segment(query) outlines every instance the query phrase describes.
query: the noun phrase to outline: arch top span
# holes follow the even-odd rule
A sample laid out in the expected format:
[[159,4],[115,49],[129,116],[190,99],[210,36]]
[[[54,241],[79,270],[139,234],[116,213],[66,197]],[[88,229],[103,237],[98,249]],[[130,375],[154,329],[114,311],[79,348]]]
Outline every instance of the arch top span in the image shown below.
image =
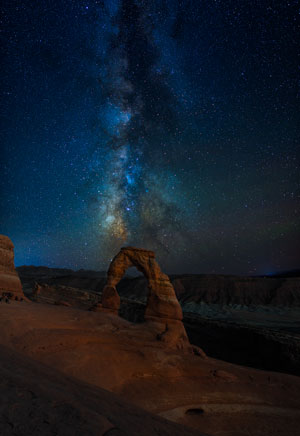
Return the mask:
[[126,247],[122,247],[120,251],[129,252],[137,252],[144,253],[144,254],[154,258],[155,256],[155,255],[154,251],[141,248],[134,247],[130,246],[124,246]]

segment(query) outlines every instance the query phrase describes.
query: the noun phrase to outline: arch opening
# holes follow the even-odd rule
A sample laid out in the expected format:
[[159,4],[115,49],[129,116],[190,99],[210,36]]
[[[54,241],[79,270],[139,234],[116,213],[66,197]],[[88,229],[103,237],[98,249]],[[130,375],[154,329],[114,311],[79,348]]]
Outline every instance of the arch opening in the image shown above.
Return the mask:
[[134,266],[128,268],[125,274],[118,284],[116,285],[116,289],[121,298],[120,303],[119,315],[124,318],[131,322],[139,323],[144,321],[145,310],[149,294],[149,290],[148,281],[144,274]]
[[133,266],[128,267],[123,278],[130,278],[145,277],[142,271],[139,270],[136,266],[132,265]]

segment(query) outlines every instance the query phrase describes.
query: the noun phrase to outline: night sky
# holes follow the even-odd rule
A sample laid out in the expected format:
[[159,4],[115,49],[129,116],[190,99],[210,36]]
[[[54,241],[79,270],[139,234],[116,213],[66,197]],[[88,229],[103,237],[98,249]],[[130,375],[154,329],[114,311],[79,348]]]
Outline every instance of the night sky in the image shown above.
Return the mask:
[[72,0],[4,0],[1,30],[4,58],[1,80],[1,231],[14,241],[16,265],[39,265],[104,270],[122,245],[132,245],[155,250],[160,264],[169,273],[267,274],[299,267],[300,248],[299,45],[300,5],[298,1],[238,0],[153,0],[143,1],[123,0],[84,1]]

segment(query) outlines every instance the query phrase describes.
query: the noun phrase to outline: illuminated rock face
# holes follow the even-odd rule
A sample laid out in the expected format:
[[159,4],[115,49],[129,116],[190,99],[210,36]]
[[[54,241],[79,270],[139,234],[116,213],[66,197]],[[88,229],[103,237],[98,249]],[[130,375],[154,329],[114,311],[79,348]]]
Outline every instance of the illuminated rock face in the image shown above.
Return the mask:
[[103,307],[111,310],[118,311],[120,304],[120,299],[116,290],[116,286],[123,276],[128,268],[133,266],[143,273],[147,279],[149,288],[149,295],[145,315],[145,319],[155,317],[182,321],[182,311],[177,299],[174,289],[167,275],[163,274],[155,259],[155,255],[153,251],[146,250],[132,247],[124,247],[113,260],[108,271],[107,283],[103,291],[102,303]]
[[7,294],[16,297],[20,297],[24,298],[22,287],[19,277],[15,269],[14,262],[14,246],[12,242],[8,237],[4,235],[0,235],[0,296]]
[[[183,315],[173,287],[167,275],[163,274],[155,259],[155,255],[152,251],[131,247],[124,247],[112,261],[107,274],[107,283],[103,290],[102,299],[102,310],[117,314],[120,306],[120,298],[116,290],[116,286],[123,276],[128,268],[133,266],[143,273],[147,279],[148,283],[149,291],[145,315],[145,319],[148,323],[149,329],[155,336],[157,340],[170,347],[194,352],[195,347],[191,347],[182,322]],[[202,354],[204,353],[199,349]]]

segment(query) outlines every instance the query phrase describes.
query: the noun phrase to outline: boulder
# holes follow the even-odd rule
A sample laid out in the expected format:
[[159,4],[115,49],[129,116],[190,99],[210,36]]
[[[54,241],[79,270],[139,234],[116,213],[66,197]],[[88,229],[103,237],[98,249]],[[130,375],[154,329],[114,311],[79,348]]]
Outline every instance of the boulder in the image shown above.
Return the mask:
[[15,268],[14,261],[14,246],[12,242],[8,237],[4,235],[0,235],[0,295],[5,296],[9,298],[14,298],[20,300],[25,299],[22,288],[21,282]]

